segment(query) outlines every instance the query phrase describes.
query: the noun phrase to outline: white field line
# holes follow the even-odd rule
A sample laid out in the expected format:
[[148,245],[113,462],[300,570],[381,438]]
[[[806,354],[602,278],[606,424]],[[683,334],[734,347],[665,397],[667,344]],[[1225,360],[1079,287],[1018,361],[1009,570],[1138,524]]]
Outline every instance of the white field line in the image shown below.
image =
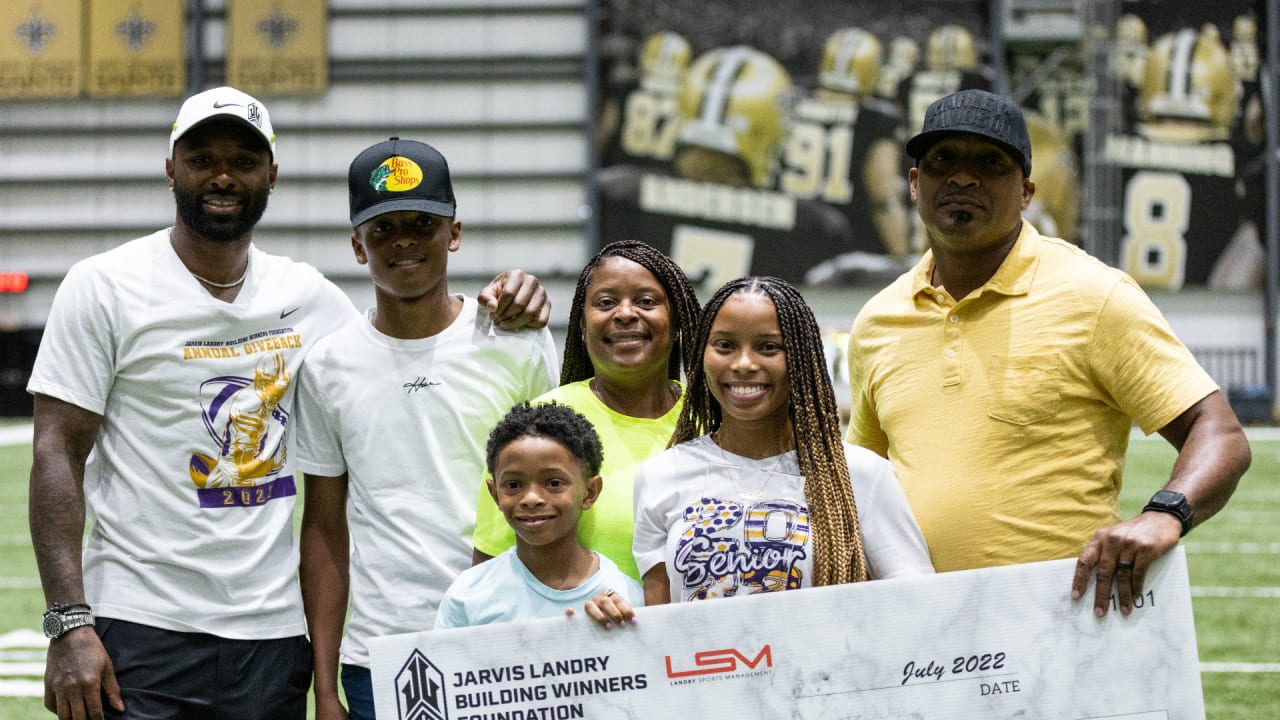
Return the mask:
[[1220,662],[1201,662],[1200,666],[1201,672],[1244,673],[1280,673],[1280,663],[1242,663]]
[[0,696],[7,697],[27,697],[42,698],[44,694],[43,680],[20,680],[0,679]]
[[41,586],[38,578],[30,577],[0,577],[0,590],[16,590],[39,589]]
[[1280,523],[1280,510],[1233,510],[1229,505],[1215,517],[1212,522],[1222,521],[1228,524],[1237,524],[1274,526]]
[[9,697],[43,697],[44,690],[42,677],[45,669],[44,659],[48,642],[42,633],[26,629],[20,629],[0,635],[0,666],[0,696]]
[[1280,587],[1241,587],[1219,586],[1191,586],[1190,590],[1192,597],[1241,598],[1258,598],[1273,599],[1280,598]]
[[1182,544],[1188,554],[1214,554],[1237,555],[1251,555],[1280,554],[1280,543],[1229,543],[1187,542]]
[[20,629],[0,634],[0,648],[40,649],[41,651],[48,646],[48,639],[39,631],[27,629]]
[[24,424],[0,428],[0,446],[31,443],[33,438],[33,426],[30,424]]
[[1280,440],[1280,428],[1274,427],[1246,427],[1245,430],[1246,437],[1251,441]]
[[[1247,439],[1251,441],[1269,441],[1280,440],[1280,427],[1255,427],[1251,426],[1244,428]],[[1144,435],[1136,425],[1131,428],[1130,441],[1156,441],[1165,442],[1163,436],[1154,432],[1150,435]]]

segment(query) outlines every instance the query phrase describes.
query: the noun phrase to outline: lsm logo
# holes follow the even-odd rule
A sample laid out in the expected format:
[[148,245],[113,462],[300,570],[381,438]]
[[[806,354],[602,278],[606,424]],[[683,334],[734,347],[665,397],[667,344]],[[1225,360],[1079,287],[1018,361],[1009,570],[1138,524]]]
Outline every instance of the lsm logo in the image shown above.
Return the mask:
[[770,644],[765,644],[753,658],[735,648],[718,649],[698,652],[693,657],[693,669],[679,670],[674,669],[671,655],[665,656],[667,678],[675,679],[724,674],[737,672],[742,668],[746,670],[758,670],[762,667],[771,669],[773,664]]
[[445,720],[447,704],[443,680],[443,672],[426,657],[415,649],[396,676],[395,681],[397,696],[397,717],[401,720]]

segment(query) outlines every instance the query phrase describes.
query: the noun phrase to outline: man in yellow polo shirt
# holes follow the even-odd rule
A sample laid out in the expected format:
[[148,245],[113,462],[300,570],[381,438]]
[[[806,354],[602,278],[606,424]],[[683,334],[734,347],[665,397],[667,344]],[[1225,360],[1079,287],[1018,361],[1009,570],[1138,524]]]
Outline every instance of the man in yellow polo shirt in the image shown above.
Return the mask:
[[[916,166],[909,171],[910,193],[927,230],[929,249],[918,264],[869,301],[854,321],[849,350],[852,408],[849,439],[891,459],[927,540],[938,572],[1080,556],[1072,596],[1079,598],[1096,570],[1095,614],[1103,615],[1114,579],[1123,613],[1128,613],[1150,563],[1174,547],[1182,534],[1222,509],[1251,460],[1247,439],[1228,403],[1136,282],[1066,242],[1042,236],[1020,217],[1034,195],[1030,142],[1021,112],[1011,100],[982,90],[966,90],[944,97],[930,105],[921,131],[905,145]],[[1145,433],[1160,432],[1179,452],[1170,480],[1138,516],[1122,523],[1117,503],[1130,428],[1135,420]]]

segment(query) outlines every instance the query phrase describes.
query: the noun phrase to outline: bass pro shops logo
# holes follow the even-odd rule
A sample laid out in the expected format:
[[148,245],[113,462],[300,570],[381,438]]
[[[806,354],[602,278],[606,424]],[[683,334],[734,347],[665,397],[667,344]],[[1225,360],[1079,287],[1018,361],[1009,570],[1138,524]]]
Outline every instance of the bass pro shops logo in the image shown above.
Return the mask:
[[395,677],[397,716],[398,720],[446,720],[447,700],[444,683],[444,673],[419,651],[415,649]]

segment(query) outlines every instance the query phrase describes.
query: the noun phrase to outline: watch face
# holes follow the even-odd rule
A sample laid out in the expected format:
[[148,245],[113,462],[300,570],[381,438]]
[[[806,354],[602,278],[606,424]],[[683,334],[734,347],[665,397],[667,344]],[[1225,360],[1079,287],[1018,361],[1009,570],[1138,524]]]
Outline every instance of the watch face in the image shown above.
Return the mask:
[[1165,490],[1160,490],[1153,495],[1150,501],[1151,505],[1162,507],[1181,514],[1185,514],[1189,510],[1189,506],[1185,498],[1181,493]]
[[52,639],[58,637],[62,631],[62,624],[61,617],[56,614],[49,614],[44,617],[43,622],[43,630],[45,635]]
[[1172,514],[1180,520],[1182,525],[1182,535],[1184,536],[1191,530],[1193,523],[1194,511],[1190,503],[1182,493],[1166,490],[1160,490],[1153,495],[1143,511],[1153,510]]

